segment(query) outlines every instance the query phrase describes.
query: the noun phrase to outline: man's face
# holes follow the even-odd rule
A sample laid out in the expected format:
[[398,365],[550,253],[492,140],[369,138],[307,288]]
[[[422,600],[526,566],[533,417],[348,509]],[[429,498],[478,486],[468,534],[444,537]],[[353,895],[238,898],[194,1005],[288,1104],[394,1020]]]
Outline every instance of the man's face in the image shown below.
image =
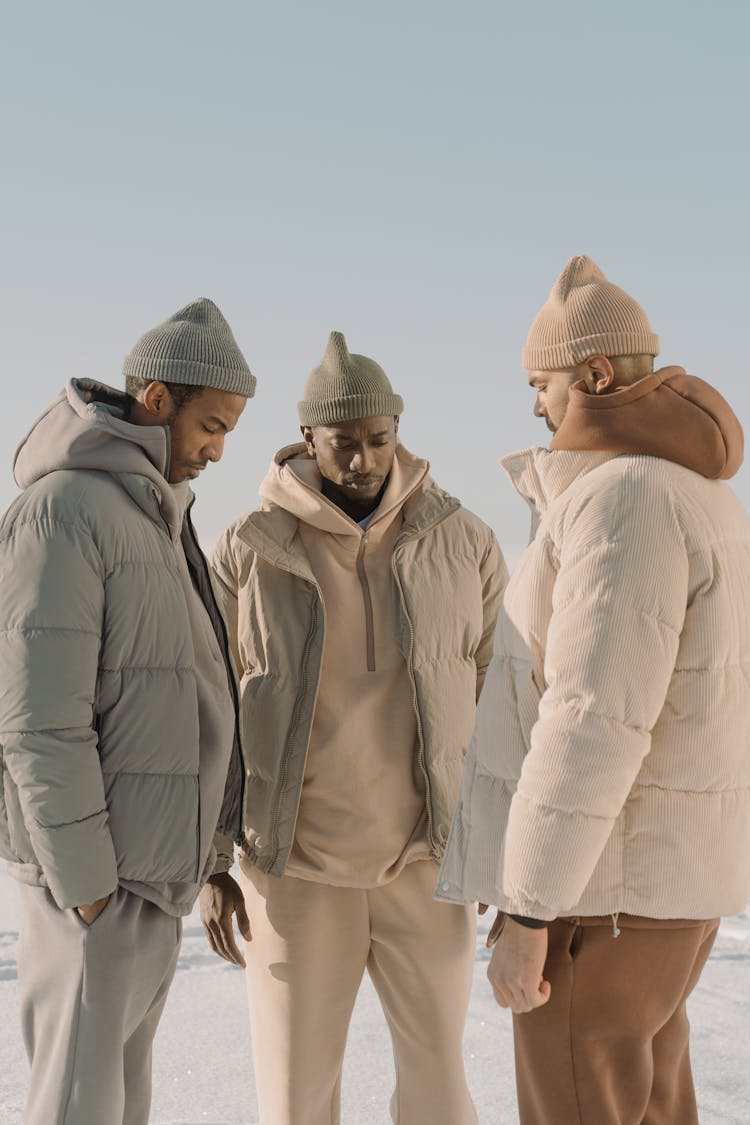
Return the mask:
[[557,371],[528,371],[529,384],[536,392],[534,411],[535,416],[543,418],[549,430],[554,433],[558,430],[563,420],[568,405],[570,388],[584,376],[581,366]]
[[173,484],[197,478],[208,462],[218,462],[222,456],[226,435],[234,429],[245,407],[247,400],[244,396],[210,387],[206,387],[179,408],[174,405],[168,422],[171,440],[171,452],[169,470],[169,482]]
[[391,470],[396,450],[398,421],[392,415],[345,421],[328,426],[302,427],[302,432],[309,451],[315,457],[321,476],[336,485],[343,495],[356,503],[370,501],[376,497]]

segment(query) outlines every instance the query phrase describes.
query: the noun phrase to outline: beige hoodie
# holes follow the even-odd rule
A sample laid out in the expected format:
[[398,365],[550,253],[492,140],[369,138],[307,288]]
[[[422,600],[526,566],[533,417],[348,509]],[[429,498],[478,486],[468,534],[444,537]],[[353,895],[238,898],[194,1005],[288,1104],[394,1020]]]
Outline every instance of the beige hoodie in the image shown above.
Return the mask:
[[286,873],[335,885],[373,887],[389,881],[411,860],[428,857],[425,783],[418,760],[418,740],[411,682],[399,640],[391,564],[393,548],[402,525],[404,502],[420,488],[429,465],[400,448],[383,497],[365,530],[322,494],[321,473],[299,445],[279,455],[262,487],[262,497],[300,519],[300,537],[323,596],[327,622],[322,667],[294,841]]

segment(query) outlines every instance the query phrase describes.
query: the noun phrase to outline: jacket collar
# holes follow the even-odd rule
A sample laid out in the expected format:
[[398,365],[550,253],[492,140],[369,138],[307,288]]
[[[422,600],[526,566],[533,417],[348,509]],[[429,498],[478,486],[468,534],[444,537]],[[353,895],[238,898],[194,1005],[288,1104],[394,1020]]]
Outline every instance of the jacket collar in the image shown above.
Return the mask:
[[[305,553],[301,548],[298,536],[299,519],[280,507],[274,505],[250,513],[236,530],[238,539],[271,564],[292,572],[317,585]],[[460,501],[445,492],[428,476],[420,489],[407,499],[403,508],[404,522],[396,543],[396,547],[409,540],[421,536],[460,508]]]
[[551,451],[542,447],[531,447],[501,458],[500,463],[509,475],[514,486],[537,516],[541,516],[553,501],[557,498],[577,479],[619,454],[605,451],[594,452],[586,451]]

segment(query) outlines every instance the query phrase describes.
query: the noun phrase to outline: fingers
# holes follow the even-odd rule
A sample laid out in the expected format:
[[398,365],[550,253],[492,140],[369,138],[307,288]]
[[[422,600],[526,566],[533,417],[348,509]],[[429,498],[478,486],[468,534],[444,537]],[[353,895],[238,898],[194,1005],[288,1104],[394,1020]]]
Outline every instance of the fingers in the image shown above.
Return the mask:
[[243,968],[246,967],[245,959],[236,944],[233,927],[233,912],[227,912],[218,917],[211,918],[205,926],[208,934],[210,943],[217,954],[226,960]]
[[209,922],[204,921],[204,929],[209,943],[213,951],[220,956],[222,955],[217,947]]
[[233,925],[233,918],[236,912],[238,926],[244,939],[249,942],[252,936],[241,890],[229,875],[226,873],[220,876],[213,877],[200,893],[201,918],[210,944],[215,953],[231,963],[246,968],[246,963],[244,957],[236,942]]
[[551,993],[551,985],[543,978],[548,946],[547,929],[533,929],[509,923],[505,926],[506,916],[500,914],[498,931],[494,925],[488,939],[488,945],[493,938],[495,942],[487,972],[496,1002],[502,1007],[509,1008],[516,1014],[529,1012],[547,1003]]
[[224,931],[225,947],[229,960],[243,968],[246,968],[246,963],[243,955],[239,949],[236,943],[233,929],[230,922],[229,928]]
[[529,1012],[544,1005],[549,1001],[551,993],[551,984],[543,979],[536,984],[529,981],[517,980],[512,982],[494,979],[490,969],[488,975],[494,997],[499,1006],[510,1010],[515,1014],[521,1014]]
[[246,942],[252,941],[252,934],[248,917],[244,904],[244,900],[241,898],[235,905],[237,925],[241,935]]
[[496,944],[505,926],[506,916],[503,912],[498,911],[486,939],[486,948],[491,948]]
[[488,908],[488,904],[479,902],[478,905],[478,915],[483,915],[487,912]]

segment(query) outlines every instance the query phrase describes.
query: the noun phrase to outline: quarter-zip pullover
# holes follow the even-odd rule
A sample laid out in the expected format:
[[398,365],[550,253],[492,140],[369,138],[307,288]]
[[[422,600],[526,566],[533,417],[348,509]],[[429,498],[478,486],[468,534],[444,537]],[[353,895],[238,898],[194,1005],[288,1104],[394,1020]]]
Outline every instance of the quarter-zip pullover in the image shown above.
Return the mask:
[[428,858],[426,786],[420,755],[412,685],[399,639],[392,565],[393,549],[403,523],[403,504],[422,486],[429,464],[399,449],[381,502],[364,529],[322,494],[322,480],[315,461],[296,448],[291,459],[272,466],[261,495],[299,518],[299,536],[322,594],[327,624],[321,672],[294,841],[287,874],[336,885],[374,887],[392,880],[410,860]]

